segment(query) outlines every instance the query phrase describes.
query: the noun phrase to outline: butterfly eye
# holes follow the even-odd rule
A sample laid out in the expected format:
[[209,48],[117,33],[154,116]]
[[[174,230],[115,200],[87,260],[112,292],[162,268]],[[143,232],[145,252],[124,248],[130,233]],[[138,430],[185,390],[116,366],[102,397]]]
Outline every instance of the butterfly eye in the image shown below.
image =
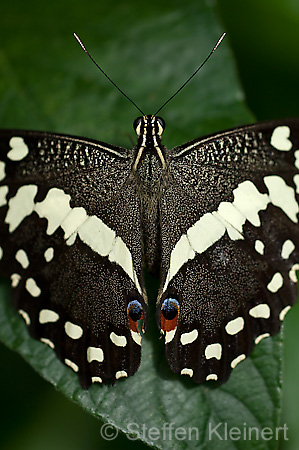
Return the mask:
[[140,302],[136,300],[130,301],[127,307],[127,313],[129,317],[132,321],[136,322],[141,319],[143,314],[143,310],[142,306]]
[[179,312],[179,304],[177,300],[176,299],[168,298],[169,299],[165,299],[162,305],[161,310],[165,320],[169,321],[175,319]]
[[158,117],[156,118],[157,122],[158,130],[158,134],[160,137],[165,129],[165,121],[160,117]]
[[135,119],[133,123],[133,127],[135,131],[138,136],[141,134],[141,127],[142,121],[142,117],[139,117]]

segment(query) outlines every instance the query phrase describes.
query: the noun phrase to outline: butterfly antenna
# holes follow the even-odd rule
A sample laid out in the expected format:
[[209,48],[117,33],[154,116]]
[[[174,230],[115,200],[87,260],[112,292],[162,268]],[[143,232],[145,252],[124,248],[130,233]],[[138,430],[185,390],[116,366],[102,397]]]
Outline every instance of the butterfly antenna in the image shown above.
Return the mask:
[[143,112],[132,99],[128,97],[104,71],[96,62],[91,55],[87,50],[83,43],[76,33],[72,33],[84,51],[95,65],[103,74],[118,90],[121,94],[125,97],[138,109],[140,113],[144,116],[144,114]]
[[223,33],[217,42],[212,50],[206,58],[201,64],[195,71],[185,82],[166,102],[159,108],[155,114],[155,116],[174,98],[190,81],[200,70],[205,64],[216,50],[226,35],[226,33]]

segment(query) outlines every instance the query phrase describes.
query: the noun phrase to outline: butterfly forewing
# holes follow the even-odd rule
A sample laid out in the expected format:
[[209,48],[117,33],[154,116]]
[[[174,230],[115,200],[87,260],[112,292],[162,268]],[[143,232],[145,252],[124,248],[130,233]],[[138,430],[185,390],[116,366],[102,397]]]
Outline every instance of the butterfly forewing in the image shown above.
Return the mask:
[[165,334],[167,359],[172,370],[192,377],[197,382],[208,380],[226,381],[233,368],[249,354],[256,343],[279,330],[281,321],[297,297],[295,269],[299,260],[298,198],[299,174],[299,119],[264,123],[233,130],[188,143],[171,151],[169,157],[168,182],[161,197],[162,268],[162,281],[158,304],[158,320]]
[[113,380],[131,375],[137,370],[140,362],[141,340],[137,325],[137,319],[146,318],[146,297],[144,293],[142,273],[142,247],[140,203],[135,180],[131,178],[132,156],[125,150],[95,141],[45,133],[18,131],[1,131],[1,167],[1,214],[0,243],[1,249],[0,274],[11,278],[15,304],[28,326],[32,335],[54,348],[61,360],[79,374],[81,384],[86,388],[91,382]]

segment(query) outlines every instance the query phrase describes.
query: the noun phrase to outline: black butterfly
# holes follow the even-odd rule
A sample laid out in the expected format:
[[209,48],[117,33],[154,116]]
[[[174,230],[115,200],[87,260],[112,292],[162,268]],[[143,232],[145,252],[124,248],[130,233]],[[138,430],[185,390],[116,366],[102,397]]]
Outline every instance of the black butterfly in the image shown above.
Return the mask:
[[137,146],[130,150],[89,139],[43,132],[7,130],[0,131],[0,257],[0,275],[10,277],[17,309],[26,322],[32,335],[52,347],[62,361],[78,373],[82,386],[87,387],[94,382],[105,382],[133,375],[140,365],[141,339],[137,323],[141,318],[146,329],[148,305],[143,276],[143,263],[153,274],[160,268],[161,282],[157,302],[157,323],[165,337],[167,361],[174,372],[189,375],[197,384],[209,380],[226,381],[232,369],[250,353],[256,343],[268,336],[277,333],[284,316],[297,297],[295,270],[299,267],[298,195],[299,191],[299,119],[275,121],[238,128],[202,138],[169,150],[160,143],[165,121],[158,116],[142,116],[135,120],[134,127],[138,136]]
[[150,272],[161,267],[161,285],[157,301],[157,319],[165,338],[168,363],[174,372],[190,375],[196,383],[211,380],[225,381],[236,364],[244,359],[260,339],[278,332],[281,321],[297,296],[295,271],[299,258],[298,198],[299,178],[299,119],[264,123],[235,129],[190,142],[168,151],[160,142],[165,123],[159,117],[145,116],[137,119],[134,124],[138,137],[138,145],[132,151],[84,138],[39,132],[2,130],[0,134],[1,167],[1,251],[0,274],[11,278],[16,306],[26,322],[32,335],[54,348],[59,358],[79,374],[82,386],[87,387],[91,382],[113,380],[134,374],[140,365],[141,339],[137,325],[139,319],[147,320],[147,301],[142,273],[144,260]]

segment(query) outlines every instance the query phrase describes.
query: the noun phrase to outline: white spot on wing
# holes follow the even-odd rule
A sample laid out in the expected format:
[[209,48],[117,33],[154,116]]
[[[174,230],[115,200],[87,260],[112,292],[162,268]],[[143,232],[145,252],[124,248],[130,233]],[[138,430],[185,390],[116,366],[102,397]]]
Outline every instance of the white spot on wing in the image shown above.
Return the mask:
[[121,238],[118,235],[114,240],[112,248],[109,254],[109,259],[111,262],[115,262],[120,265],[133,281],[140,291],[141,291],[137,277],[133,268],[133,263],[131,254],[128,248]]
[[295,247],[294,243],[290,240],[286,240],[283,244],[282,246],[281,255],[283,259],[288,259],[292,252],[294,251]]
[[236,364],[238,364],[246,358],[245,354],[240,354],[239,356],[234,359],[231,363],[231,367],[234,368],[238,365]]
[[257,344],[262,340],[265,338],[269,337],[270,335],[269,333],[265,333],[263,334],[262,334],[256,337],[255,342],[255,344]]
[[184,345],[190,344],[193,342],[197,339],[198,335],[198,331],[197,329],[193,329],[192,331],[184,333],[181,335],[180,340],[183,346]]
[[9,226],[9,231],[12,232],[19,226],[22,221],[34,211],[35,206],[33,201],[36,195],[37,191],[37,186],[31,185],[26,185],[19,188],[15,196],[10,199],[8,203],[8,210],[6,216],[5,221]]
[[13,288],[17,287],[21,279],[21,276],[19,274],[15,273],[13,273],[10,278],[11,278],[11,285]]
[[238,318],[234,319],[227,323],[225,329],[228,334],[233,335],[239,333],[244,327],[244,321],[243,317],[236,317]]
[[19,309],[18,312],[24,320],[27,326],[29,326],[31,322],[30,317],[28,313],[22,309]]
[[41,290],[38,286],[33,278],[28,278],[26,281],[25,286],[27,290],[33,297],[37,297],[41,294]]
[[[244,239],[244,236],[234,227],[229,223],[217,212],[212,212],[213,216],[223,223],[228,234],[231,240],[239,240]],[[244,221],[245,223],[245,219],[244,217]]]
[[276,206],[282,209],[282,210],[292,221],[296,223],[298,222],[297,215],[299,211],[298,203],[296,202],[294,189],[286,184],[283,178],[274,175],[264,177],[264,182],[268,189],[271,202]]
[[213,214],[207,213],[200,218],[187,232],[188,239],[193,249],[198,253],[202,253],[220,239],[224,235],[225,231],[225,227],[221,221],[216,218]]
[[233,203],[223,202],[219,205],[218,212],[214,214],[220,215],[220,218],[224,219],[225,223],[224,224],[230,237],[232,240],[243,239],[242,230],[246,219],[244,215],[240,213],[240,211],[235,207]]
[[139,345],[141,345],[141,338],[142,340],[140,333],[130,330],[132,338],[136,344],[137,343]]
[[206,377],[206,381],[212,380],[217,381],[218,379],[218,375],[216,374],[210,374]]
[[264,254],[264,248],[265,246],[263,242],[259,240],[256,240],[255,243],[255,250],[262,255]]
[[[296,193],[299,193],[299,174],[295,174],[297,175],[294,175],[293,179],[294,183],[296,186]],[[299,157],[299,151],[297,151],[298,153],[298,159]],[[298,167],[299,169],[299,165],[298,163]],[[298,162],[299,164],[299,159]]]
[[102,349],[97,347],[88,347],[87,350],[87,361],[90,362],[94,360],[98,361],[99,362],[103,362],[104,360],[104,354]]
[[292,142],[289,140],[290,132],[290,128],[287,126],[279,126],[274,129],[274,130],[272,134],[270,142],[272,146],[281,151],[287,151],[291,150],[292,146]]
[[66,358],[65,360],[64,358],[64,362],[65,364],[73,369],[73,371],[77,372],[79,371],[79,367],[73,362],[70,360]]
[[245,218],[255,226],[260,226],[259,212],[266,209],[269,202],[269,197],[265,194],[261,194],[252,182],[248,180],[243,182],[233,191],[234,195],[234,200],[233,204],[245,217]]
[[69,205],[70,199],[70,195],[66,194],[60,189],[53,188],[48,191],[47,195],[43,201],[35,204],[35,210],[40,217],[48,220],[47,234],[52,235],[55,231],[61,224],[68,214],[70,213],[71,209]]
[[270,316],[270,310],[269,306],[265,303],[263,304],[259,304],[249,310],[249,315],[250,315],[255,318],[263,318],[268,319]]
[[214,357],[219,360],[221,359],[222,352],[222,348],[221,344],[217,343],[213,344],[211,344],[206,347],[205,352],[205,357],[208,359],[210,359]]
[[123,377],[128,377],[128,375],[126,371],[122,370],[121,371],[117,371],[115,375],[115,378],[118,379],[122,378]]
[[28,147],[25,143],[23,138],[19,137],[12,137],[10,140],[9,144],[11,148],[11,150],[7,153],[7,157],[13,161],[19,161],[23,159],[28,155],[29,151]]
[[282,275],[278,272],[274,274],[270,282],[267,286],[268,290],[274,293],[278,291],[283,285],[283,279]]
[[41,338],[40,341],[46,344],[51,348],[54,349],[55,347],[54,343],[49,339],[47,338]]
[[55,322],[59,320],[59,315],[55,312],[51,310],[47,309],[42,309],[39,314],[39,322],[42,324]]
[[65,331],[68,336],[73,339],[78,339],[82,337],[83,333],[83,329],[79,326],[71,322],[67,321],[64,326]]
[[282,321],[283,321],[285,316],[287,313],[291,308],[291,306],[289,305],[284,308],[282,310],[279,315],[279,319]]
[[95,216],[91,216],[79,227],[78,232],[81,240],[85,243],[93,250],[103,256],[107,256],[111,250],[115,237],[115,232],[112,230],[99,219]]
[[297,150],[294,152],[295,162],[294,164],[297,169],[299,169],[299,150]]
[[49,262],[53,259],[54,255],[54,249],[51,247],[49,247],[44,253],[44,257],[47,262]]
[[0,207],[6,205],[7,202],[6,197],[8,193],[9,189],[8,190],[8,186],[1,186],[0,189]]
[[120,336],[116,334],[113,332],[111,332],[110,335],[110,339],[113,343],[113,344],[117,346],[124,347],[127,345],[127,340],[125,336]]
[[174,337],[176,332],[176,327],[175,329],[168,331],[165,332],[165,344],[167,344],[172,341]]
[[0,248],[0,261],[2,259],[3,255],[3,250],[1,246]]
[[193,376],[193,370],[188,368],[183,368],[181,371],[181,375],[187,375],[191,377]]
[[299,264],[297,263],[293,265],[289,272],[289,277],[291,280],[292,281],[296,283],[297,282],[297,278],[296,271],[298,271],[299,269]]
[[25,269],[29,267],[29,262],[28,257],[26,253],[23,249],[21,249],[17,251],[15,256],[16,260],[20,263],[23,268]]
[[185,262],[195,257],[195,252],[194,252],[186,235],[182,235],[182,236],[176,244],[171,254],[170,265],[167,277],[166,283],[175,275]]
[[102,378],[98,376],[95,376],[91,377],[91,379],[92,383],[99,382],[97,383],[102,383]]
[[88,218],[87,214],[84,208],[80,207],[74,207],[61,223],[61,226],[65,233],[64,238],[67,239],[85,222]]
[[5,169],[5,163],[2,161],[0,161],[0,181],[4,180],[6,176]]
[[77,235],[78,234],[74,233],[66,240],[66,244],[69,246],[73,245],[76,240]]

